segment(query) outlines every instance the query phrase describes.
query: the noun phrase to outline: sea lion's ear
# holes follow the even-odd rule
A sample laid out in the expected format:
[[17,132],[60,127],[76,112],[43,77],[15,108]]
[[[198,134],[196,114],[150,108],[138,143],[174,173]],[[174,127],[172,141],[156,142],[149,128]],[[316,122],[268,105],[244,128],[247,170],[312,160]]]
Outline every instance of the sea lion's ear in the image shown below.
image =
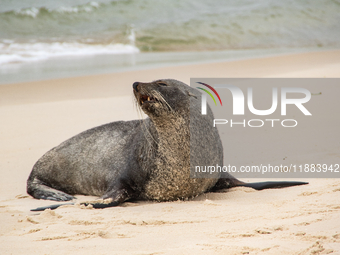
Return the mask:
[[158,80],[154,81],[157,85],[164,86],[168,86],[167,82],[165,81],[167,80]]
[[195,97],[197,100],[197,96],[193,94],[188,91],[187,90],[187,95],[190,96]]
[[164,82],[157,82],[158,85],[165,86],[169,86]]

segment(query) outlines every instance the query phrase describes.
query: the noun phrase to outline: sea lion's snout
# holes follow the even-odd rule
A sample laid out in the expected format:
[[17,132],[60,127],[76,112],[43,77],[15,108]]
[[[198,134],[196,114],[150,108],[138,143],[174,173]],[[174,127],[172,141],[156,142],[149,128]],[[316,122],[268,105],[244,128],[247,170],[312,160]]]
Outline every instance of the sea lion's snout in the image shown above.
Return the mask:
[[138,105],[149,117],[162,116],[169,114],[171,115],[179,110],[188,108],[188,93],[181,87],[177,85],[174,81],[165,79],[166,80],[157,80],[149,83],[137,82],[133,82],[133,91],[136,101]]
[[140,106],[143,106],[146,102],[148,106],[152,103],[159,102],[159,100],[153,95],[152,91],[148,91],[150,90],[144,85],[148,85],[150,84],[145,84],[138,82],[134,82],[133,85],[133,90],[136,98]]
[[159,101],[155,98],[151,97],[147,95],[140,95],[140,103],[142,106],[145,102],[152,103],[158,102]]

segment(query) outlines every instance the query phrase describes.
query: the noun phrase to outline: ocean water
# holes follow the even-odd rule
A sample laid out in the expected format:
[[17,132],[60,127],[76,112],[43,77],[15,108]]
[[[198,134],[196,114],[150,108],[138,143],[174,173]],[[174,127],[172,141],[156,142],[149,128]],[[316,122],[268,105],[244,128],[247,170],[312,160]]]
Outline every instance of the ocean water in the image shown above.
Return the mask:
[[200,51],[223,50],[288,48],[317,47],[340,47],[340,0],[237,0],[215,0],[211,1],[199,0],[99,0],[92,1],[75,0],[1,0],[0,7],[0,65],[43,60],[60,56],[81,56],[101,54],[126,54],[142,52],[181,51]]

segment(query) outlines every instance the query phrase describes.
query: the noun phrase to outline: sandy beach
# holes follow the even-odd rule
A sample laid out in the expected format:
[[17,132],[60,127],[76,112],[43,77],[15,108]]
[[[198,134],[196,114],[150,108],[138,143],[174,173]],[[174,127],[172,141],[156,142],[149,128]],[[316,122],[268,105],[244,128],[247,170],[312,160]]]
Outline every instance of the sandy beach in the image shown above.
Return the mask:
[[[26,182],[33,165],[45,152],[69,138],[87,129],[113,121],[137,119],[139,117],[134,105],[132,85],[135,81],[145,82],[163,78],[177,79],[189,84],[192,77],[226,77],[329,78],[340,78],[340,50],[332,50],[227,62],[165,67],[154,69],[4,85],[0,85],[0,175],[0,254],[7,254],[340,254],[340,179],[308,179],[308,185],[279,189],[256,191],[249,188],[233,188],[223,193],[208,193],[187,201],[180,201],[160,203],[148,202],[125,203],[121,206],[104,210],[86,209],[75,206],[65,206],[53,211],[47,210],[40,213],[30,212],[30,209],[55,203],[51,201],[36,200],[26,194]],[[340,164],[340,144],[332,157],[338,158]],[[330,133],[327,136],[339,141],[339,134]],[[88,197],[78,196],[79,201],[88,200]]]

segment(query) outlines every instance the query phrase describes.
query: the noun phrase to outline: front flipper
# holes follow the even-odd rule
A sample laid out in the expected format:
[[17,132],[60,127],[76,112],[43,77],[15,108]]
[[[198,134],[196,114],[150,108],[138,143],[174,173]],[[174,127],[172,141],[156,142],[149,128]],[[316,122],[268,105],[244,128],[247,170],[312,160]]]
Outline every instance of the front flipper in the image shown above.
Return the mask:
[[282,188],[300,185],[305,185],[309,183],[307,182],[288,181],[278,181],[272,182],[274,181],[270,181],[266,182],[248,183],[241,184],[237,186],[239,186],[250,187],[256,190],[270,189],[275,188]]
[[219,190],[232,188],[233,187],[240,187],[240,186],[244,187],[248,187],[252,188],[256,190],[270,189],[277,188],[282,188],[300,185],[304,185],[308,184],[308,182],[288,181],[273,181],[263,182],[247,183],[240,181],[235,178],[220,178],[213,188],[212,187],[209,191],[215,192]]

